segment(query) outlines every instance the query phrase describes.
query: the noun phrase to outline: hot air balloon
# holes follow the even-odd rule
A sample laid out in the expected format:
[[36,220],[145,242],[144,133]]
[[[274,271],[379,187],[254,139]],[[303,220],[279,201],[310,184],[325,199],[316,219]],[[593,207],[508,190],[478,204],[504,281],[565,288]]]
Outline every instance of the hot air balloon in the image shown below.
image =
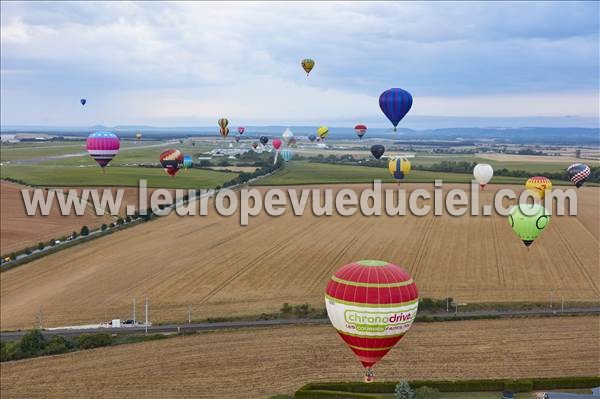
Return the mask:
[[509,222],[514,231],[528,248],[550,222],[550,216],[546,208],[538,204],[520,204],[512,207],[508,216]]
[[183,162],[183,155],[180,150],[174,149],[168,149],[160,154],[160,157],[159,157],[161,165],[167,173],[171,176],[175,176],[179,170]]
[[325,302],[330,322],[343,340],[355,354],[366,370],[365,382],[373,381],[372,367],[389,352],[396,343],[401,340],[411,326],[416,316],[418,305],[418,290],[410,275],[402,268],[388,262],[376,260],[361,260],[344,266],[337,270],[331,278],[325,290]]
[[491,165],[487,164],[477,164],[473,170],[473,174],[475,179],[479,184],[482,190],[488,182],[492,179],[493,175],[493,169]]
[[239,142],[241,138],[239,135],[238,136],[234,136],[236,137],[234,138],[236,142],[236,143],[240,143]]
[[546,190],[552,190],[552,183],[549,178],[542,176],[535,176],[528,179],[526,183],[526,188],[532,192],[537,193],[540,197],[540,199],[544,199]]
[[268,143],[269,139],[267,136],[261,136],[259,139],[259,140],[262,145],[266,145]]
[[294,153],[293,150],[289,149],[283,149],[281,152],[282,157],[286,162],[290,161],[293,157]]
[[89,135],[86,141],[86,148],[90,156],[103,168],[118,154],[120,146],[120,140],[116,135],[110,132],[96,132]]
[[258,148],[258,144],[259,145],[257,142],[253,142],[252,145],[252,146],[254,149]]
[[282,137],[287,146],[290,142],[294,135],[293,135],[292,131],[288,128],[285,128],[287,129],[283,132]]
[[378,144],[371,146],[371,152],[374,157],[379,160],[384,153],[385,151],[385,147],[382,145]]
[[80,100],[80,104],[83,106],[86,104],[87,100],[85,98],[81,98]]
[[218,120],[218,124],[221,129],[225,128],[227,127],[229,122],[228,119],[224,118],[222,118]]
[[413,98],[409,92],[399,88],[392,88],[385,91],[379,96],[379,104],[382,111],[390,121],[394,127],[395,132],[398,124],[410,110],[413,102]]
[[280,150],[282,145],[282,141],[280,139],[276,138],[273,140],[272,141],[272,145],[275,150],[278,151]]
[[240,135],[242,135],[245,131],[245,127],[238,127],[237,130]]
[[591,173],[589,166],[581,163],[577,163],[572,165],[567,168],[567,173],[571,181],[575,184],[577,188],[581,187],[588,179]]
[[327,135],[328,135],[329,131],[328,127],[324,126],[322,126],[317,129],[317,137],[318,135],[319,139],[324,140]]
[[142,135],[142,134],[138,132],[138,133],[135,134],[135,137],[136,141],[141,141]]
[[355,126],[354,129],[356,133],[360,140],[366,133],[367,129],[366,125],[362,124],[359,124]]
[[394,158],[389,161],[388,167],[390,172],[395,179],[399,181],[404,179],[409,173],[411,169],[411,165],[407,158]]
[[305,72],[306,72],[307,76],[309,76],[309,74],[313,68],[315,64],[315,61],[311,59],[304,59],[301,61],[301,65]]
[[225,128],[220,128],[220,133],[224,140],[228,135],[229,133],[229,128],[227,127],[223,127]]
[[312,134],[308,136],[309,139],[312,144],[315,140],[316,140],[317,136],[313,134]]
[[183,158],[182,164],[183,168],[187,169],[193,166],[193,160],[192,156],[188,155],[184,155]]

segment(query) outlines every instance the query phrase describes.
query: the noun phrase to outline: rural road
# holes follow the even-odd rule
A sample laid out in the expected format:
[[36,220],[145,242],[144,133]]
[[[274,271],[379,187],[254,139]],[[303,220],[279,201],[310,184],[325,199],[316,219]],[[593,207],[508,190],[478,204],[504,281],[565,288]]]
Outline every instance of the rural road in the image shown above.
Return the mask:
[[[147,326],[147,332],[153,334],[161,334],[183,332],[213,331],[227,329],[234,329],[297,325],[308,325],[329,324],[327,317],[321,319],[284,319],[206,323],[178,324]],[[532,310],[515,310],[497,311],[491,310],[455,312],[438,312],[430,315],[445,320],[450,320],[457,316],[461,318],[498,317],[567,315],[588,314],[600,314],[600,307],[592,307],[588,308],[573,308],[562,311],[558,309]],[[146,327],[142,326],[134,327],[106,328],[66,329],[46,330],[42,331],[45,337],[57,335],[66,336],[75,336],[87,333],[109,333],[118,335],[141,334],[146,332]],[[0,332],[0,341],[13,341],[19,339],[28,331]]]

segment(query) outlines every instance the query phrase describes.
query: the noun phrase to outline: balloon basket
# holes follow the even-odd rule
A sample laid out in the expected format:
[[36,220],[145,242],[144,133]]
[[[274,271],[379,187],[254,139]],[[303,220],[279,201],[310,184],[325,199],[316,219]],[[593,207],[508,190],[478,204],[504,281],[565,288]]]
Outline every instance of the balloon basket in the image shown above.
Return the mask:
[[364,382],[367,383],[375,382],[374,381],[374,371],[371,369],[373,368],[367,367],[366,370],[364,378]]

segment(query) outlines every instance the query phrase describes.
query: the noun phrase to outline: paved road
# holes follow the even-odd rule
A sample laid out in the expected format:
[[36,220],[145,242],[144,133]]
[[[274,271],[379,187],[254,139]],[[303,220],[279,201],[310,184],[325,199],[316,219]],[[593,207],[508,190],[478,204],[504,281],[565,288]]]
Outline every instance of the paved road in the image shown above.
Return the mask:
[[[178,324],[149,326],[147,332],[153,334],[162,334],[182,332],[216,331],[215,330],[253,328],[292,325],[309,325],[328,324],[330,320],[326,319],[285,319],[207,323]],[[433,316],[443,319],[450,320],[457,316],[463,318],[494,317],[537,316],[590,314],[600,314],[600,306],[590,308],[576,308],[566,309],[562,313],[560,309],[505,311],[468,311],[455,313],[451,312],[434,313]],[[43,335],[48,336],[58,335],[67,336],[74,336],[86,333],[108,333],[120,335],[135,334],[142,334],[146,332],[146,327],[138,326],[136,327],[79,329],[44,330]],[[27,331],[18,331],[14,332],[0,332],[0,340],[5,341],[18,340]]]

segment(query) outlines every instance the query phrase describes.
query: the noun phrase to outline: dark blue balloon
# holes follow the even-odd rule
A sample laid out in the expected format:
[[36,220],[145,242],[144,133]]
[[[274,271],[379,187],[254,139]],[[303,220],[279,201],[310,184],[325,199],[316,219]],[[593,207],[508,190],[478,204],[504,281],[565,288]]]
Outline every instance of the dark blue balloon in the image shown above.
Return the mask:
[[87,100],[83,98],[80,100],[80,102],[82,106],[86,104]]
[[316,139],[317,138],[316,135],[312,134],[308,136],[309,140],[312,142],[314,142]]
[[410,93],[400,88],[392,88],[385,91],[380,95],[379,102],[380,108],[393,125],[395,131],[398,124],[409,111],[412,107],[413,99]]

